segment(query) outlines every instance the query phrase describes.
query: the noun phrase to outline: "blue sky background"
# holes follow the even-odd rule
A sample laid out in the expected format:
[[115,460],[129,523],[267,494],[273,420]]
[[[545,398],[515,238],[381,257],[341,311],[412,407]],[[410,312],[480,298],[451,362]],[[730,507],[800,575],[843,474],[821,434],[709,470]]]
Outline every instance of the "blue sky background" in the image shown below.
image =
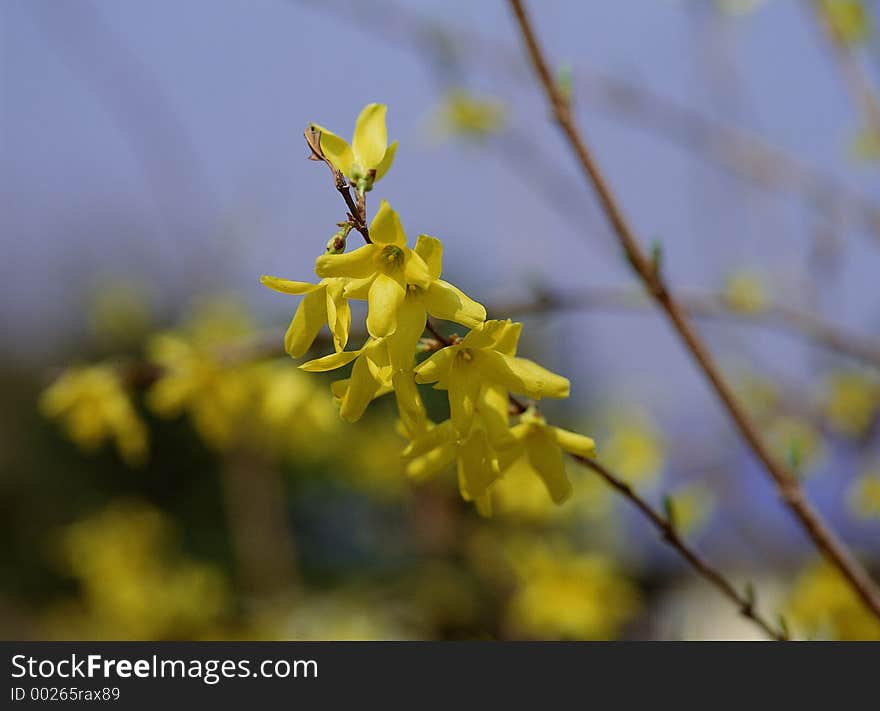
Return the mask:
[[[543,158],[571,180],[568,202],[584,224],[579,231],[522,176],[530,157],[504,155],[504,141],[484,149],[431,142],[425,123],[449,78],[408,45],[376,37],[376,23],[400,38],[396,16],[372,10],[372,3],[218,0],[136,2],[5,0],[0,6],[0,321],[3,357],[50,362],[82,332],[87,295],[107,278],[147,285],[159,309],[173,314],[195,293],[234,291],[277,324],[289,318],[291,302],[258,286],[261,272],[308,280],[313,262],[342,213],[323,168],[307,161],[301,130],[314,120],[348,136],[360,107],[373,100],[389,104],[389,135],[401,143],[394,168],[370,198],[388,197],[412,237],[426,231],[444,240],[447,276],[484,303],[526,293],[528,283],[545,282],[564,287],[634,284],[548,117],[525,65],[496,51],[496,42],[518,53],[520,44],[504,1],[426,0],[401,2],[408,12],[492,40],[461,73],[462,83],[505,99],[514,131],[532,136]],[[708,0],[621,0],[617,2],[532,1],[538,32],[557,62],[621,77],[760,137],[868,195],[877,195],[877,166],[854,160],[847,150],[860,124],[817,29],[800,1],[768,0],[751,15],[726,19],[707,10]],[[670,281],[681,286],[716,288],[729,270],[758,264],[771,279],[776,300],[795,305],[809,304],[851,328],[877,333],[880,239],[854,228],[838,233],[843,246],[836,278],[815,284],[807,268],[812,233],[829,227],[799,199],[755,189],[677,144],[581,101],[578,108],[583,127],[636,230],[644,240],[661,240]],[[572,416],[587,403],[626,401],[641,404],[689,447],[680,456],[689,466],[742,455],[725,418],[662,319],[649,315],[579,314],[530,325],[536,338],[551,344],[541,359],[572,377]],[[827,357],[816,350],[757,329],[712,325],[702,329],[725,364],[753,358],[794,380]],[[744,486],[729,485],[742,513],[752,506],[751,493],[773,502],[762,476],[747,462],[740,468]],[[809,485],[832,512],[841,506],[841,478],[834,475]],[[775,520],[782,547],[800,536],[768,502],[767,520]],[[851,539],[868,546],[877,532],[852,524]],[[854,464],[831,458],[844,479]]]

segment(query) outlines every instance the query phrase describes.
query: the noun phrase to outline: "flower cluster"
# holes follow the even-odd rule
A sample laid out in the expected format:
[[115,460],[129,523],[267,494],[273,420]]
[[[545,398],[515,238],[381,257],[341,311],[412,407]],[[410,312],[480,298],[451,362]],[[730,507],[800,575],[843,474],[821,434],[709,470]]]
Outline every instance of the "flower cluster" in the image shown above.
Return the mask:
[[142,464],[146,458],[148,443],[147,429],[139,417],[113,364],[105,363],[96,365],[71,368],[64,373],[43,392],[40,399],[40,409],[47,417],[59,420],[72,441],[87,451],[95,451],[106,441],[114,441],[120,454],[129,465],[136,466]]
[[[324,325],[329,327],[335,352],[300,365],[307,372],[327,372],[352,364],[350,376],[331,384],[342,418],[351,423],[361,418],[372,399],[394,392],[402,431],[410,441],[403,452],[409,474],[416,479],[430,476],[455,463],[462,495],[487,515],[491,508],[490,488],[514,464],[527,466],[543,480],[554,502],[564,501],[572,491],[565,472],[563,453],[591,456],[595,447],[592,439],[549,425],[533,406],[523,407],[512,395],[532,399],[569,397],[569,380],[515,354],[523,325],[506,320],[488,320],[485,308],[442,277],[443,247],[439,239],[422,233],[411,248],[399,216],[384,199],[364,234],[366,245],[345,252],[345,240],[354,224],[346,223],[315,262],[318,283],[297,282],[272,276],[260,277],[265,286],[281,293],[303,296],[285,337],[285,348],[292,357],[299,358],[311,349]],[[387,145],[384,105],[371,104],[360,113],[351,145],[315,123],[309,129],[318,133],[322,157],[334,171],[337,187],[356,190],[359,215],[348,218],[366,224],[366,193],[391,165],[397,144]],[[436,424],[428,418],[419,390],[422,383],[447,392],[450,418]],[[351,300],[367,301],[366,339],[358,349],[347,349],[351,331]],[[463,337],[439,338],[429,318],[448,321],[471,330]],[[417,353],[432,352],[428,358],[417,363]],[[429,325],[435,338],[422,338]],[[511,424],[511,410],[521,416]]]

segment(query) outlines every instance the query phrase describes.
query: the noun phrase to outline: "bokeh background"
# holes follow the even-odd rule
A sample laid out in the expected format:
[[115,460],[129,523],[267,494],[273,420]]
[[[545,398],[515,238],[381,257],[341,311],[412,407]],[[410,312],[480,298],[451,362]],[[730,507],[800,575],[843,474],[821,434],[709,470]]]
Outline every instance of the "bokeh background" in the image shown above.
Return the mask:
[[[879,638],[880,628],[820,562],[662,319],[647,305],[552,123],[522,52],[506,3],[439,0],[141,2],[6,0],[0,5],[0,329],[0,630],[5,638],[205,639],[649,639],[754,638],[758,634],[658,541],[652,530],[587,471],[571,470],[576,494],[556,508],[538,483],[509,476],[498,485],[496,516],[484,520],[459,497],[452,472],[431,482],[411,483],[403,474],[392,403],[377,401],[366,420],[350,427],[337,419],[326,379],[302,373],[277,351],[296,302],[259,286],[262,272],[305,281],[343,212],[324,168],[308,161],[301,130],[313,120],[349,136],[358,111],[371,101],[389,104],[389,136],[401,141],[394,167],[369,198],[389,198],[411,236],[427,231],[445,241],[445,275],[500,316],[523,317],[523,353],[572,379],[572,399],[546,408],[555,420],[594,436],[601,457],[657,505],[668,495],[689,538],[741,586],[752,585],[766,614],[782,614],[799,637]],[[671,0],[586,3],[544,0],[532,3],[536,23],[610,181],[642,239],[661,245],[663,270],[701,317],[700,329],[781,459],[798,470],[811,497],[876,573],[880,564],[880,461],[878,457],[880,206],[876,206],[880,126],[872,94],[880,59],[874,2]],[[802,325],[804,313],[862,345],[857,357]],[[566,309],[528,309],[543,295],[565,293]]]

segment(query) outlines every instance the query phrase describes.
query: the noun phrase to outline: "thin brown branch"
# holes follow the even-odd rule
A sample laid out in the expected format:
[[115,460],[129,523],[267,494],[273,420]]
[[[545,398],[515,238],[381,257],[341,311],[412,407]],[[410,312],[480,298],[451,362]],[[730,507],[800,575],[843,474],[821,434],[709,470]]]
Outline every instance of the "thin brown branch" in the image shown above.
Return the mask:
[[631,486],[612,472],[604,465],[596,460],[571,454],[572,459],[596,473],[625,498],[656,528],[664,542],[672,548],[702,577],[715,587],[737,607],[742,615],[757,625],[772,639],[785,642],[789,637],[785,629],[775,627],[760,615],[755,608],[754,600],[738,591],[734,585],[716,568],[685,542],[672,522],[653,508],[635,492]]
[[527,51],[557,122],[584,174],[590,187],[594,191],[609,222],[634,271],[665,315],[733,421],[742,438],[763,466],[774,483],[782,501],[790,510],[819,550],[841,573],[868,609],[880,619],[880,591],[867,572],[804,496],[795,475],[776,460],[725,379],[682,308],[671,294],[656,264],[643,251],[636,236],[578,129],[567,100],[556,84],[521,0],[509,0]]
[[366,217],[366,207],[365,196],[361,194],[356,205],[350,191],[350,185],[341,171],[336,168],[324,154],[320,144],[320,131],[317,126],[311,124],[304,130],[304,136],[311,151],[309,160],[323,162],[329,169],[336,189],[342,197],[347,207],[347,218],[352,227],[361,234],[366,243],[371,243]]
[[[672,548],[693,568],[696,573],[705,579],[736,605],[742,615],[757,625],[772,639],[779,641],[789,640],[788,632],[782,627],[776,628],[757,612],[754,598],[740,593],[724,574],[710,564],[682,538],[673,521],[656,510],[635,491],[630,484],[614,473],[605,465],[594,459],[569,453],[570,458],[597,474],[608,484],[631,503],[660,534],[661,540]],[[525,412],[527,407],[523,402],[513,396],[509,396],[512,412],[519,414]]]

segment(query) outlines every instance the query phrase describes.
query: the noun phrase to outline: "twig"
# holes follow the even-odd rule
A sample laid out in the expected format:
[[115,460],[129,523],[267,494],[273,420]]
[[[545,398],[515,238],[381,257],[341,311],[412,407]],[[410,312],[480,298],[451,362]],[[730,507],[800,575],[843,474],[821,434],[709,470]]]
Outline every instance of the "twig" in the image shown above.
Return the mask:
[[343,198],[347,207],[347,217],[353,228],[361,234],[366,243],[371,243],[366,217],[366,209],[365,196],[361,193],[356,204],[350,192],[350,186],[343,173],[335,167],[324,154],[320,144],[320,131],[315,125],[308,125],[304,132],[304,136],[311,151],[308,159],[325,163],[331,172],[335,188]]
[[[880,369],[880,341],[842,328],[809,312],[779,304],[769,304],[753,311],[739,311],[728,305],[723,294],[710,292],[684,292],[676,291],[676,300],[682,309],[694,318],[733,320],[788,331],[835,352],[852,358],[874,368]],[[532,299],[492,306],[489,313],[525,315],[546,312],[602,308],[632,311],[647,308],[650,304],[643,294],[626,288],[613,288],[590,287],[576,290],[555,292],[538,290]]]
[[721,374],[720,370],[677,301],[672,297],[656,264],[645,254],[578,129],[567,101],[555,82],[528,18],[521,0],[509,0],[527,50],[557,122],[599,201],[633,269],[670,322],[727,411],[747,445],[761,462],[775,484],[781,498],[828,561],[838,569],[869,610],[880,619],[880,591],[862,566],[806,499],[795,476],[774,459],[748,415]]
[[[668,516],[662,515],[636,493],[632,486],[595,459],[573,454],[568,454],[572,459],[597,474],[636,508],[659,532],[664,543],[676,550],[695,571],[714,586],[736,605],[742,615],[756,624],[772,639],[779,641],[785,641],[789,639],[787,631],[781,628],[777,629],[763,618],[755,608],[754,597],[741,594],[730,581],[684,541],[674,523]],[[515,397],[509,396],[512,412],[520,414],[526,411],[527,406]]]

